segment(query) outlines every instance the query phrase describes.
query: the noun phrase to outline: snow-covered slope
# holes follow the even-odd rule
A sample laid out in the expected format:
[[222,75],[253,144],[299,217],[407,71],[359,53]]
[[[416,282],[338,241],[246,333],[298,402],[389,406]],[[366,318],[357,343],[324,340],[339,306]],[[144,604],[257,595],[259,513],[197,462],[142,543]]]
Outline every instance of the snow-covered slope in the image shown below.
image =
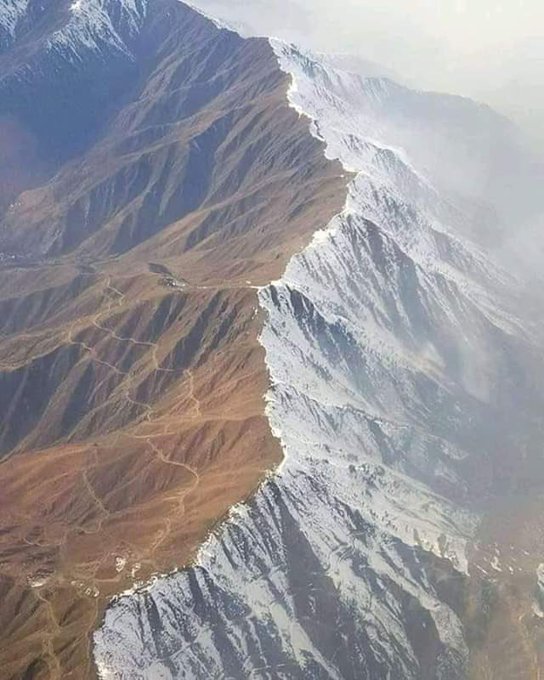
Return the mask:
[[[0,7],[0,118],[16,116],[28,135],[38,141],[42,157],[53,163],[60,157],[69,157],[83,148],[106,120],[110,109],[136,81],[138,73],[135,49],[143,30],[148,4],[147,0],[60,0],[47,6],[36,0],[7,0],[7,7]],[[154,49],[152,36],[148,40],[150,49]]]
[[[539,187],[544,179],[542,163],[528,154],[521,134],[512,123],[486,106],[459,96],[412,90],[386,78],[366,78],[356,73],[327,67],[327,60],[315,60],[311,53],[299,52],[300,57],[293,66],[295,77],[306,69],[311,69],[319,81],[320,101],[314,102],[317,114],[326,109],[342,112],[345,121],[349,120],[352,128],[356,120],[358,136],[377,140],[398,151],[402,149],[418,172],[424,174],[442,194],[464,203],[463,231],[485,242],[486,247],[497,242],[500,230],[509,228],[508,221],[514,219],[519,222],[541,210]],[[291,48],[287,46],[282,50],[283,58],[288,59]],[[484,203],[496,211],[486,213]]]
[[41,47],[45,53],[50,50],[69,50],[65,55],[77,60],[82,60],[84,51],[89,49],[100,50],[105,46],[127,52],[129,48],[126,43],[141,27],[147,8],[147,0],[126,0],[121,3],[110,0],[73,0],[69,2],[59,2],[55,12],[50,10],[46,11],[39,3],[28,0],[4,0],[0,9],[0,27],[5,43],[25,39],[25,30],[33,29],[38,20],[54,19],[57,25],[56,30],[49,34],[45,31],[42,45],[38,34],[34,35],[35,47]]
[[129,40],[139,31],[145,17],[147,6],[147,0],[126,0],[122,3],[114,3],[110,0],[74,0],[69,8],[70,16],[65,26],[53,35],[48,43],[51,49],[70,50],[74,59],[81,59],[81,48],[98,50],[105,45],[117,50],[130,54]]
[[[542,406],[542,394],[531,386],[531,372],[537,364],[530,335],[512,312],[516,284],[464,238],[465,203],[455,204],[412,155],[390,124],[390,114],[379,117],[394,85],[341,72],[290,46],[273,42],[281,67],[293,76],[290,103],[311,120],[311,132],[326,141],[328,154],[354,173],[344,211],[291,262],[281,280],[259,292],[267,318],[262,336],[272,383],[268,398],[268,416],[285,452],[285,462],[249,504],[235,509],[225,525],[209,538],[193,568],[158,580],[147,588],[113,601],[95,638],[95,657],[102,678],[418,678],[465,678],[468,651],[461,620],[463,580],[468,571],[466,546],[475,531],[483,499],[494,493],[504,454],[522,446],[528,423]],[[414,127],[428,128],[412,109]]]
[[0,33],[1,39],[0,46],[12,39],[19,20],[24,14],[28,4],[29,0],[5,0],[0,7]]

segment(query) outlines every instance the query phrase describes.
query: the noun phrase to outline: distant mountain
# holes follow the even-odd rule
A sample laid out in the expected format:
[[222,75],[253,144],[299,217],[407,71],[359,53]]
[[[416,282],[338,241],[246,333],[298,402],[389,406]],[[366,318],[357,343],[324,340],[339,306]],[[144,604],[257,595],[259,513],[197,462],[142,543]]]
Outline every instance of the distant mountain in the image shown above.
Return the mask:
[[533,678],[542,666],[541,586],[544,555],[540,521],[544,468],[541,459],[544,370],[540,293],[503,266],[505,243],[541,212],[539,165],[506,119],[467,99],[411,90],[386,77],[272,39],[247,39],[177,0],[19,0],[0,7],[0,157],[0,273],[0,664],[5,678],[317,678],[392,679]]
[[343,71],[347,73],[356,74],[365,78],[385,78],[396,81],[398,83],[402,82],[402,77],[394,71],[372,61],[352,54],[351,53],[316,53],[315,55],[322,64],[329,66],[337,70]]

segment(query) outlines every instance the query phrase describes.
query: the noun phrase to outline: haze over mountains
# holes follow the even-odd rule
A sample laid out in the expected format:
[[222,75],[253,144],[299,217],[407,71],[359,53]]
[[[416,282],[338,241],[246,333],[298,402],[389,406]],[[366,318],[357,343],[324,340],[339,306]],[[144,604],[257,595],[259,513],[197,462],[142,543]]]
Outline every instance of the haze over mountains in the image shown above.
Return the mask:
[[469,100],[408,89],[387,77],[366,77],[342,60],[263,38],[245,39],[177,0],[10,0],[0,8],[0,486],[0,667],[5,678],[430,678],[535,678],[542,668],[542,488],[542,416],[544,401],[541,295],[505,254],[520,225],[539,223],[543,161],[526,149],[508,120]]
[[412,87],[451,92],[483,101],[511,117],[526,130],[534,142],[544,149],[544,101],[542,95],[544,78],[544,7],[539,0],[500,2],[493,0],[441,0],[437,2],[418,0],[408,3],[401,0],[383,0],[376,2],[353,0],[265,0],[194,0],[195,5],[239,28],[247,35],[274,35],[320,52],[338,52],[356,56],[375,69],[378,64],[383,72],[396,73],[398,79]]

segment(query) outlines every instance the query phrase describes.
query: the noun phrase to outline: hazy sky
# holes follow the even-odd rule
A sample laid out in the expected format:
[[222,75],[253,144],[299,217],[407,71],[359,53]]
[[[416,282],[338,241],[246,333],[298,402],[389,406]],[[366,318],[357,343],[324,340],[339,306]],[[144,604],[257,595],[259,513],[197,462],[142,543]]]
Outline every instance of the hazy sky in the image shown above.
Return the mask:
[[252,33],[275,35],[300,42],[325,51],[348,52],[379,63],[395,71],[405,82],[425,88],[443,90],[480,98],[505,111],[530,128],[544,140],[544,0],[231,0],[193,0],[194,4],[204,7],[211,13],[220,14],[234,22],[244,22]]

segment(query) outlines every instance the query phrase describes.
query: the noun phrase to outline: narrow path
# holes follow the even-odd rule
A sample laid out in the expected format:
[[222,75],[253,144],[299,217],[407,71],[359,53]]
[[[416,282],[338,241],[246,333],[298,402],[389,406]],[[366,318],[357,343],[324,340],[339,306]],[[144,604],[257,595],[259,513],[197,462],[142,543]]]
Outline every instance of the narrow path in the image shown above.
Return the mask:
[[201,407],[201,403],[199,399],[195,395],[195,385],[194,376],[193,371],[188,368],[187,373],[189,377],[189,388],[190,390],[189,399],[194,405],[195,413],[193,417],[194,419],[202,417]]
[[[171,460],[167,457],[161,449],[148,439],[147,444],[161,462],[170,465],[177,466],[190,472],[194,478],[192,485],[174,496],[172,500],[176,503],[175,514],[184,514],[185,510],[185,497],[194,490],[200,482],[199,474],[192,468],[184,463]],[[159,531],[157,536],[152,545],[150,553],[152,559],[162,542],[163,543],[172,532],[172,518],[167,516],[164,520],[163,528]]]

